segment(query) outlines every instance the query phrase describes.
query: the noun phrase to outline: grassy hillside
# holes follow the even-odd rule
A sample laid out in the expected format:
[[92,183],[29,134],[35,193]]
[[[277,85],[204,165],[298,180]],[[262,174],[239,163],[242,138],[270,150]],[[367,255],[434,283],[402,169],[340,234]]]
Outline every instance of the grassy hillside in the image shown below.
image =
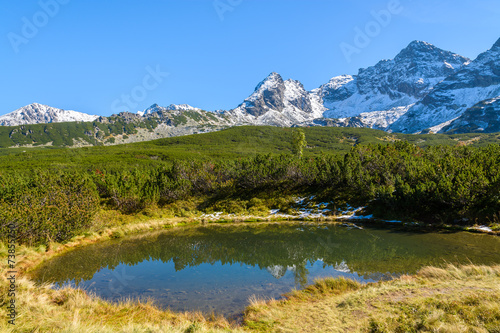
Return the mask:
[[[0,169],[8,170],[50,166],[63,167],[94,167],[115,165],[119,167],[170,163],[174,160],[183,159],[232,159],[270,153],[291,153],[292,129],[263,126],[241,126],[215,132],[162,139],[144,142],[110,146],[101,146],[74,148],[39,147],[31,148],[0,148]],[[500,134],[415,135],[391,134],[383,131],[361,128],[347,128],[315,127],[304,129],[306,135],[307,147],[304,152],[305,157],[326,154],[341,155],[347,153],[354,145],[382,144],[400,140],[406,140],[421,147],[440,145],[454,146],[458,145],[485,146],[491,143],[500,142]],[[49,126],[56,126],[57,124],[33,125],[25,130],[36,128],[38,132]],[[82,131],[86,123],[75,124],[75,130]],[[0,143],[5,135],[5,127],[0,127]]]
[[198,110],[182,111],[167,111],[157,112],[143,116],[136,114],[125,112],[107,117],[100,117],[92,122],[74,122],[24,125],[14,126],[0,126],[0,148],[15,147],[35,147],[42,146],[63,147],[111,145],[118,143],[143,141],[178,135],[203,132],[217,128],[223,128],[228,126],[226,117],[217,115],[210,112]]
[[104,123],[98,121],[90,122],[75,122],[61,123],[37,124],[14,126],[0,126],[0,148],[30,145],[36,146],[51,145],[55,147],[73,146],[75,142],[79,142],[90,145],[101,145],[108,140],[109,143],[113,142],[113,136],[119,134],[132,135],[136,133],[138,128],[143,128],[151,130],[157,126],[156,122],[148,120],[137,122],[128,122],[119,117],[110,117],[108,122]]

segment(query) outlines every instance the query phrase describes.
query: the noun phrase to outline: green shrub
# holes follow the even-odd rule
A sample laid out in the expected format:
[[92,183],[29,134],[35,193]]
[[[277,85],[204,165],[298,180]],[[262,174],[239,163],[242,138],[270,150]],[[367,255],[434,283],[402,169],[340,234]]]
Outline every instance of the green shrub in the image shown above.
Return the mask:
[[95,185],[87,175],[58,172],[42,172],[38,171],[29,176],[9,175],[0,176],[1,197],[0,202],[0,222],[1,234],[5,236],[9,223],[16,225],[18,241],[22,243],[43,243],[47,244],[51,241],[59,242],[67,240],[90,226],[93,218],[99,207],[99,197]]

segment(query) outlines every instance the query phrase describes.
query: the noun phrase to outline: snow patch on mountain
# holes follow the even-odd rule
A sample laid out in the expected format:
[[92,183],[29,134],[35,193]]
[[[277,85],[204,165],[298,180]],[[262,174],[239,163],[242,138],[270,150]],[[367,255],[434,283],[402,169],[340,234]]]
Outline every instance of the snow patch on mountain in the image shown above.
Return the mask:
[[434,134],[438,133],[444,128],[448,126],[454,121],[460,117],[456,117],[456,118],[446,121],[440,124],[429,128],[428,132],[430,133],[428,134]]
[[389,110],[385,111],[377,111],[361,113],[359,117],[364,126],[365,127],[377,129],[385,129],[407,112],[410,107],[415,104],[410,104],[405,106],[395,107]]
[[441,132],[458,133],[463,133],[476,132],[485,133],[500,132],[500,96],[485,100],[478,103],[468,109],[459,117],[448,123],[449,124],[441,129]]
[[343,118],[359,116],[368,113],[372,114],[375,112],[385,112],[397,109],[402,107],[407,110],[409,105],[415,104],[418,100],[415,98],[407,96],[397,99],[392,99],[390,96],[382,94],[374,94],[369,96],[356,93],[345,100],[332,103],[325,103],[325,106],[328,110],[324,113],[324,117],[329,118]]
[[[466,110],[474,105],[479,101],[495,96],[500,95],[500,85],[494,85],[496,86],[484,87],[462,88],[449,91],[444,91],[434,95],[433,97],[439,98],[444,101],[447,101],[445,105],[435,105],[430,107],[422,103],[420,103],[411,108],[411,122],[406,122],[407,127],[400,125],[394,128],[397,132],[412,133],[420,133],[423,129],[438,127],[445,123],[449,123],[462,115]],[[403,116],[399,121],[406,120]]]

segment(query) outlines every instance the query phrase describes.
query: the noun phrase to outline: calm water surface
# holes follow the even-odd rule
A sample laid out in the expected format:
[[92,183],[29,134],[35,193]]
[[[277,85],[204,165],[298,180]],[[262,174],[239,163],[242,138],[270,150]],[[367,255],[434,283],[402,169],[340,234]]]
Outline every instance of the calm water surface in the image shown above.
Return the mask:
[[441,265],[445,263],[464,263],[487,264],[500,263],[500,237],[460,232],[413,233],[365,227],[361,229],[347,227],[336,224],[279,223],[271,224],[218,225],[174,229],[91,245],[48,261],[33,274],[38,282],[54,282],[57,287],[68,285],[79,287],[95,293],[106,300],[117,301],[128,298],[137,299],[151,298],[161,307],[179,311],[197,310],[207,313],[213,312],[232,316],[242,311],[252,295],[277,298],[282,294],[314,282],[315,278],[330,276],[343,276],[363,282],[376,281],[413,273],[424,265]]

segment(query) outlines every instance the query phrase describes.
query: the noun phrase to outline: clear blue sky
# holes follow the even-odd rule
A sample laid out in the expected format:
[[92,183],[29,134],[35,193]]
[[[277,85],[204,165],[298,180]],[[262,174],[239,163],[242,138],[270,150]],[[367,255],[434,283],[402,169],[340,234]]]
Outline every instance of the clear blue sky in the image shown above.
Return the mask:
[[[359,68],[373,65],[381,59],[392,58],[412,40],[424,40],[444,49],[472,58],[491,47],[500,36],[500,2],[496,0],[382,0],[156,0],[134,1],[130,0],[40,0],[5,0],[0,11],[0,106],[1,115],[33,102],[100,115],[109,115],[123,106],[123,95],[134,93],[132,111],[142,110],[154,103],[162,105],[185,103],[209,110],[234,108],[250,94],[258,83],[273,70],[285,77],[300,80],[308,90],[316,88],[338,74],[356,74]],[[358,43],[357,53],[352,53],[348,62],[341,49],[341,45],[355,46],[356,27],[364,31],[371,28],[368,46]],[[376,22],[372,12],[386,10],[393,9],[390,19],[383,17],[382,24]],[[147,70],[169,72],[169,76],[150,77]],[[66,2],[55,7],[53,1]]]

